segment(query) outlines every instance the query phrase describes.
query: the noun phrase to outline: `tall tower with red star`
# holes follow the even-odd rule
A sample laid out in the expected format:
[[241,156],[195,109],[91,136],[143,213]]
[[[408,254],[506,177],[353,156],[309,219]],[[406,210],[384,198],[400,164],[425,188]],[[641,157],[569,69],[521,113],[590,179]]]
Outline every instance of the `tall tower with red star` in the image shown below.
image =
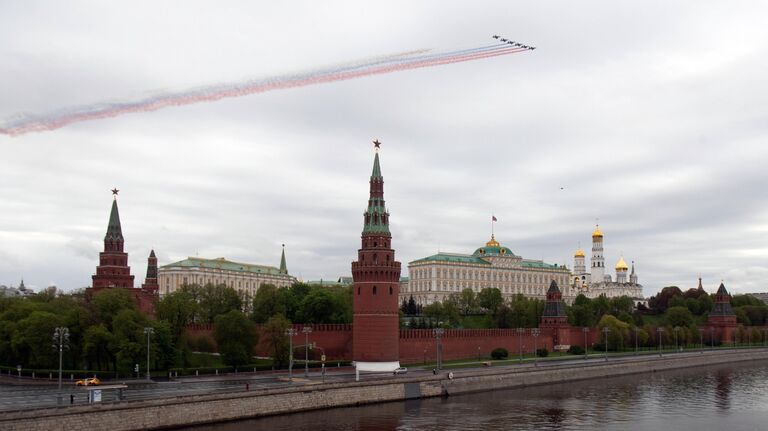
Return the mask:
[[353,357],[358,371],[392,371],[399,366],[399,308],[398,299],[401,264],[395,260],[395,254],[391,244],[392,237],[389,228],[389,216],[385,204],[383,187],[384,183],[379,160],[379,149],[380,143],[377,139],[374,143],[376,152],[370,182],[370,191],[367,209],[364,214],[364,225],[361,237],[361,247],[358,251],[358,259],[352,263],[353,289]]
[[119,190],[113,189],[113,201],[107,230],[104,240],[104,251],[100,253],[99,258],[100,262],[96,269],[96,274],[92,276],[92,286],[95,291],[104,288],[116,287],[119,288],[134,288],[134,276],[130,274],[130,268],[128,265],[128,254],[124,252],[124,241],[116,198]]

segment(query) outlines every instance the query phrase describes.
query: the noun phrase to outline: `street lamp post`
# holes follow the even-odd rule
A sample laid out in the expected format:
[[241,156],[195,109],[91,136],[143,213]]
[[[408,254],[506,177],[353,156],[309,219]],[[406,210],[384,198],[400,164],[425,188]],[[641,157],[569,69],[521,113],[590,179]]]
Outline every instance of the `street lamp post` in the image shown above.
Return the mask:
[[442,365],[442,354],[441,356],[442,350],[441,337],[444,332],[444,328],[433,328],[433,334],[436,340],[436,369],[441,371]]
[[638,353],[638,327],[636,326],[634,326],[635,338],[635,354],[637,357]]
[[292,379],[293,355],[293,349],[292,340],[293,336],[295,336],[297,332],[295,328],[291,327],[285,330],[285,334],[289,339],[289,380],[292,384],[293,380]]
[[537,366],[538,351],[537,346],[537,339],[540,334],[540,329],[538,328],[533,328],[531,331],[534,338],[534,366]]
[[767,346],[768,346],[768,328],[764,328],[763,331],[763,341],[764,347]]
[[675,337],[675,351],[679,351],[678,342],[678,332],[680,331],[680,327],[679,326],[675,326],[673,329],[673,330]]
[[144,330],[145,335],[146,333],[147,339],[147,357],[146,378],[147,380],[151,380],[150,367],[150,338],[154,331],[155,330],[151,327],[145,327]]
[[588,357],[588,347],[589,349],[587,337],[589,332],[590,332],[590,328],[586,327],[582,327],[582,331],[584,334],[584,348],[585,352],[584,359],[586,360]]
[[605,335],[605,361],[609,360],[608,359],[607,352],[608,354],[608,333],[610,332],[610,328],[608,327],[604,327],[602,330],[602,331]]
[[659,327],[657,327],[658,339],[658,349],[659,355],[661,358],[662,354],[662,346],[661,335],[664,330],[663,328]]
[[478,362],[482,361],[481,360],[481,349],[478,345]]
[[308,326],[303,326],[302,331],[305,335],[305,378],[309,378],[308,369],[308,347],[309,349],[308,340],[308,336],[312,331],[312,327]]
[[522,328],[517,328],[516,331],[518,335],[519,343],[519,363],[522,364],[522,357],[523,359],[522,350],[522,335],[526,329]]
[[60,406],[62,403],[62,375],[63,353],[64,348],[68,347],[69,335],[69,331],[67,327],[56,327],[53,334],[54,348],[58,348],[59,356],[59,366],[58,389],[58,393],[57,402]]
[[704,329],[702,328],[698,328],[699,336],[700,334],[700,339],[701,353],[703,354],[704,349],[703,342],[703,337]]
[[714,348],[714,327],[710,327],[710,334],[711,342],[710,347],[712,351]]

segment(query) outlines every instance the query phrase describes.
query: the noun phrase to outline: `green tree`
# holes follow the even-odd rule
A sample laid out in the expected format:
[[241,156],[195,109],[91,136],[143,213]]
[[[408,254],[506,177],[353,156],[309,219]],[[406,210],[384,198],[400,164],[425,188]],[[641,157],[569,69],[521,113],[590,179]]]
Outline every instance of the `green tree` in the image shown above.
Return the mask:
[[41,311],[34,311],[26,318],[19,321],[17,328],[12,340],[12,344],[24,366],[36,368],[54,368],[58,362],[58,357],[52,346],[52,338],[55,328],[62,325],[62,318],[52,313]]
[[673,327],[676,326],[684,327],[690,326],[694,322],[692,313],[684,306],[674,306],[668,308],[666,314],[666,321],[668,325]]
[[95,314],[98,322],[103,323],[111,332],[113,318],[118,315],[121,310],[136,310],[136,305],[129,292],[124,289],[104,289],[95,294],[92,300]]
[[215,322],[214,336],[218,346],[223,362],[228,365],[237,367],[251,362],[252,354],[254,347],[258,341],[258,336],[253,322],[249,320],[245,314],[238,310],[232,310],[224,314],[216,315]]
[[478,305],[488,313],[493,315],[496,311],[499,306],[503,303],[503,298],[501,292],[498,288],[484,288],[478,293],[477,297],[477,301]]
[[605,314],[598,323],[598,327],[601,331],[601,335],[600,342],[601,344],[605,342],[605,336],[602,332],[603,328],[608,328],[609,330],[607,338],[608,340],[608,350],[617,350],[623,346],[625,340],[628,338],[630,325],[609,314]]
[[221,284],[218,285],[206,284],[201,291],[201,296],[199,302],[203,320],[207,323],[213,323],[216,316],[226,313],[232,310],[242,310],[242,302],[239,294],[234,288]]
[[459,310],[462,315],[466,315],[473,314],[477,311],[477,299],[473,289],[467,288],[461,291],[458,296],[458,302]]
[[108,331],[105,325],[100,323],[87,328],[84,335],[84,352],[86,361],[90,369],[97,370],[103,370],[107,369],[109,364],[113,364],[115,360],[116,351],[112,350],[116,345],[113,334]]
[[168,323],[173,342],[178,343],[182,336],[187,325],[193,323],[200,310],[199,304],[195,300],[193,295],[189,289],[181,289],[165,295],[156,305],[156,314],[158,319]]
[[265,338],[266,343],[270,346],[270,350],[272,355],[275,368],[282,368],[287,366],[289,361],[289,350],[290,348],[288,338],[285,334],[287,329],[290,327],[290,322],[281,314],[276,314],[268,319],[262,329],[262,333]]
[[279,289],[275,286],[271,284],[263,284],[257,291],[253,298],[252,319],[258,323],[264,323],[272,316],[278,314],[287,315],[289,311],[290,293],[287,289]]

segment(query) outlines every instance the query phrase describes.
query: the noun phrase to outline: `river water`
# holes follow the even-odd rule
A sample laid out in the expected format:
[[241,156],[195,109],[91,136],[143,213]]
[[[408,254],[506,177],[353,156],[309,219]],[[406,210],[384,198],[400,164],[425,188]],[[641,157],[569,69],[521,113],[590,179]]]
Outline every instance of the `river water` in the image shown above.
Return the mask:
[[381,404],[354,408],[343,408],[196,427],[195,431],[230,431],[259,430],[282,431],[357,430],[506,430],[515,429],[562,430],[768,430],[768,365],[745,364],[741,364],[583,381],[544,387],[486,392],[445,398]]

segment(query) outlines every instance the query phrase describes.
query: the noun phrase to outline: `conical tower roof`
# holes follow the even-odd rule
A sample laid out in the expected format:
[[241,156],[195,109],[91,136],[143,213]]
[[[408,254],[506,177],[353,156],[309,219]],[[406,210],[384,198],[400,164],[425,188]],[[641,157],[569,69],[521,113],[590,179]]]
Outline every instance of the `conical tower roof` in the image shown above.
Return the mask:
[[151,258],[156,258],[156,256],[154,250],[152,249],[149,256]]
[[364,215],[365,219],[363,231],[363,234],[377,234],[390,235],[389,226],[389,216],[385,204],[383,186],[384,182],[381,170],[378,150],[375,155],[370,183],[370,193],[368,207]]
[[374,163],[371,177],[373,178],[377,178],[381,179],[382,177],[379,159],[379,155],[376,151],[375,156]]
[[717,291],[717,294],[720,295],[728,295],[728,293],[724,285],[725,284],[721,282],[721,283]]
[[547,292],[548,294],[557,293],[561,293],[561,292],[555,280],[552,280],[550,284],[550,286]]
[[283,274],[287,274],[287,268],[285,255],[285,251],[284,249],[285,245],[283,243],[282,248],[282,250],[280,266],[279,271]]
[[109,220],[108,224],[108,228],[105,239],[106,240],[110,239],[115,240],[123,240],[121,225],[117,203],[115,198],[113,201]]

